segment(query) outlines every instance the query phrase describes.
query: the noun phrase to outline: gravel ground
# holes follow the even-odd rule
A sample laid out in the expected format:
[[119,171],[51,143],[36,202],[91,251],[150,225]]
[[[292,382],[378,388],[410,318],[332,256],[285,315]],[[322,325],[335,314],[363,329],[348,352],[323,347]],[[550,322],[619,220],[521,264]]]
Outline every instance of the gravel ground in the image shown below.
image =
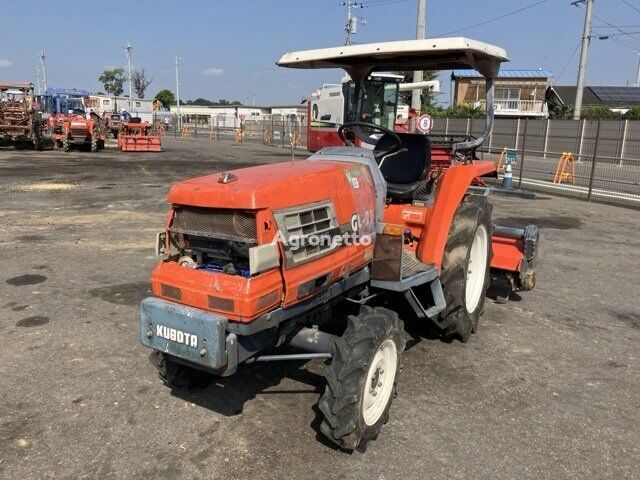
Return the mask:
[[538,287],[505,305],[488,302],[478,333],[466,344],[415,337],[404,356],[404,371],[389,422],[365,454],[347,454],[334,449],[319,437],[316,401],[324,386],[320,362],[241,366],[237,375],[194,391],[163,387],[138,338],[137,303],[148,294],[148,279],[154,263],[153,234],[163,227],[168,186],[179,179],[250,164],[288,160],[288,151],[272,147],[167,139],[160,154],[124,154],[108,149],[97,154],[0,150],[0,192],[2,199],[0,242],[5,252],[0,277],[0,478],[76,479],[173,478],[348,478],[352,479],[439,478],[631,478],[639,475],[640,390],[638,274],[640,216],[636,211],[547,196],[531,201],[494,197],[494,219],[502,224],[538,223],[542,229],[544,259],[539,268]]

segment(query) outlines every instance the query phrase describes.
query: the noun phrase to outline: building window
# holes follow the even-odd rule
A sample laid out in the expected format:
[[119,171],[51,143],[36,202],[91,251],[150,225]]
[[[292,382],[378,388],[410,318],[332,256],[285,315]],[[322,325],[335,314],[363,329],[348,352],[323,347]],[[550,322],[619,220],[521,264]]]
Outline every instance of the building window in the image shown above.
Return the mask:
[[495,98],[498,100],[519,100],[520,98],[521,88],[496,88],[495,93]]
[[136,107],[140,107],[141,105],[141,103],[140,102],[136,102]]

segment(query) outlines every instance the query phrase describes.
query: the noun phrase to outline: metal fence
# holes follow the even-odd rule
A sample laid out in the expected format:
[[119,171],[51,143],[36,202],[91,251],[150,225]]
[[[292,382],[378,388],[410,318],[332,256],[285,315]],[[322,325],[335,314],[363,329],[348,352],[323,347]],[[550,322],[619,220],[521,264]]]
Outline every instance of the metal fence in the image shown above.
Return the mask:
[[[499,161],[499,156],[505,148],[518,150],[518,159],[513,172],[516,184],[524,188],[558,194],[591,201],[596,201],[640,209],[640,121],[618,120],[580,120],[496,119],[492,134],[483,147],[482,154],[484,158]],[[433,134],[465,134],[479,136],[484,128],[484,119],[435,119]],[[564,153],[570,153],[575,161],[562,171],[561,159]]]
[[222,115],[204,118],[200,121],[183,121],[182,126],[178,126],[175,116],[158,115],[154,120],[158,125],[162,124],[165,134],[177,137],[181,137],[207,139],[211,141],[228,141],[260,143],[289,148],[293,144],[295,148],[306,148],[307,141],[306,136],[306,118],[297,116],[291,117],[280,115],[263,115],[241,119],[232,115]]

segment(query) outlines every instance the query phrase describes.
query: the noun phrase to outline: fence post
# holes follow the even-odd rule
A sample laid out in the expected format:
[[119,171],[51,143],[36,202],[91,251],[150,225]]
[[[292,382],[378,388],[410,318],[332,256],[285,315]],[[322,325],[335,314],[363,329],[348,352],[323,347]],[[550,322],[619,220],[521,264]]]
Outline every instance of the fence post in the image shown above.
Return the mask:
[[446,118],[445,127],[445,136],[449,135],[448,134],[449,128],[449,117]]
[[550,125],[550,119],[547,119],[546,123],[545,132],[544,142],[543,153],[543,159],[547,159],[547,154],[548,144]]
[[271,124],[271,135],[270,144],[273,145],[274,131],[274,126],[273,115],[272,113],[270,118]]
[[515,144],[514,148],[517,150],[519,146],[520,127],[520,118],[517,119],[515,138]]
[[[492,128],[489,136],[489,140],[488,153],[491,154],[492,152],[493,134],[493,128]],[[495,124],[494,125],[495,127]]]
[[621,149],[620,154],[620,158],[619,167],[622,167],[623,165],[624,158],[626,153],[626,145],[628,133],[628,120],[624,120],[624,128],[623,132]]
[[470,122],[471,118],[469,117],[468,116],[466,126],[466,130],[465,135],[467,135],[467,137],[470,133]]
[[523,177],[524,165],[526,149],[527,129],[528,125],[528,118],[525,118],[523,137],[522,148],[521,152],[520,167],[519,177],[518,188],[521,188],[522,181]]
[[591,201],[595,172],[597,161],[597,153],[600,134],[601,120],[599,119],[597,123],[596,135],[595,140],[591,171],[590,175],[588,191],[587,201]]

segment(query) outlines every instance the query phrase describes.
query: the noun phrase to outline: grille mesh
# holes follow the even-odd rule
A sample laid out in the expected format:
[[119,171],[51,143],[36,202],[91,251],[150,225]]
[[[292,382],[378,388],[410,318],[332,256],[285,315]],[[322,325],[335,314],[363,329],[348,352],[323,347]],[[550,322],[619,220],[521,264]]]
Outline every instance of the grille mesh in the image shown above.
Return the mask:
[[253,213],[235,210],[194,207],[176,207],[171,229],[177,232],[217,238],[241,240],[255,242],[257,237],[256,217]]

